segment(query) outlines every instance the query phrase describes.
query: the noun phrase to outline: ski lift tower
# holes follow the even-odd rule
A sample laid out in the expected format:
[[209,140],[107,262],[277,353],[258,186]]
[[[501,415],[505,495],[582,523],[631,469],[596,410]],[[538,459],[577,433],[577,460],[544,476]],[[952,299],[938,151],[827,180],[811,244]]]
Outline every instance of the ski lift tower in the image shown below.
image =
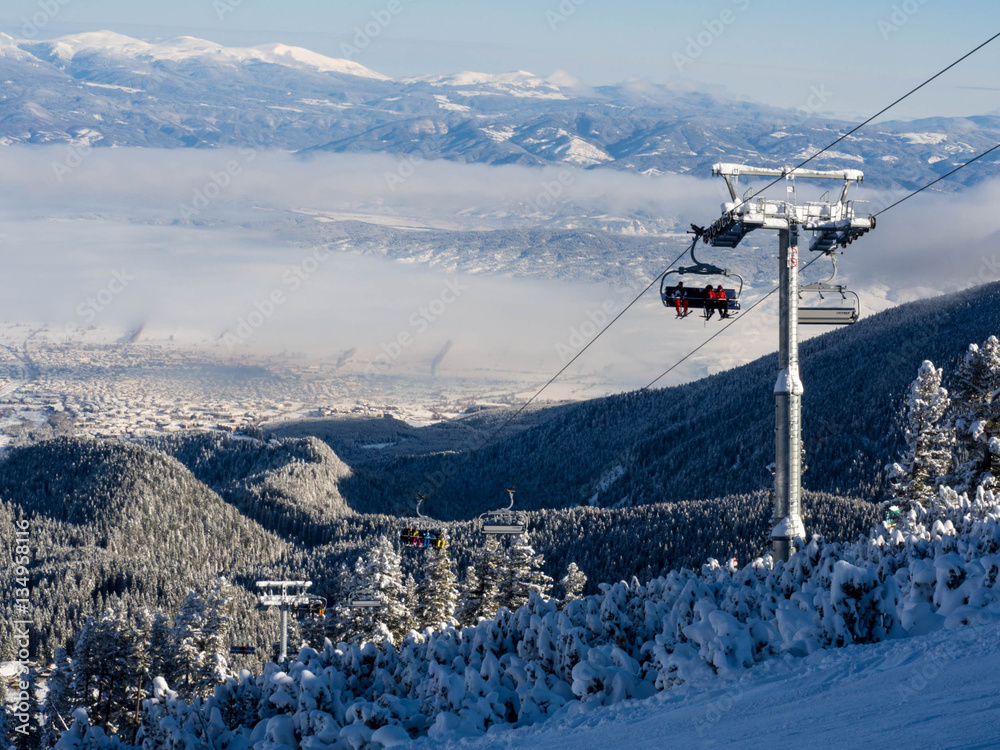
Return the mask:
[[288,613],[294,607],[308,604],[312,598],[305,592],[312,586],[312,581],[257,581],[256,586],[262,590],[258,597],[261,608],[266,609],[272,606],[278,606],[280,613],[281,632],[280,649],[280,659],[283,663],[287,658],[288,634]]
[[[702,240],[716,247],[735,248],[748,233],[756,229],[771,229],[779,231],[779,289],[780,293],[779,370],[774,390],[776,411],[775,475],[774,511],[771,535],[775,559],[788,560],[794,538],[806,535],[801,515],[801,398],[803,390],[798,361],[798,302],[799,230],[812,231],[809,251],[831,253],[839,246],[844,247],[875,227],[875,220],[866,202],[847,200],[851,184],[863,182],[863,172],[852,169],[824,171],[784,168],[762,168],[726,163],[713,164],[713,174],[724,177],[731,199],[723,204],[721,217],[703,232]],[[838,200],[830,201],[828,192],[821,201],[797,205],[795,199],[795,178],[804,179],[839,180],[844,183]],[[735,184],[740,175],[748,177],[785,177],[786,201],[770,199],[747,190],[742,199],[738,197]]]

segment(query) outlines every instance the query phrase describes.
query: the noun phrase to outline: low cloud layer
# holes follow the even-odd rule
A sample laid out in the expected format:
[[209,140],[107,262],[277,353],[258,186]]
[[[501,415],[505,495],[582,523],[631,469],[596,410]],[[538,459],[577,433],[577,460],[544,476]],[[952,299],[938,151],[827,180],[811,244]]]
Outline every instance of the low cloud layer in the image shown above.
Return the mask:
[[[545,381],[639,291],[596,284],[533,281],[469,274],[351,254],[349,244],[309,248],[276,239],[261,218],[276,209],[388,216],[417,226],[463,229],[529,225],[539,217],[572,214],[676,218],[680,225],[713,221],[723,194],[721,181],[681,176],[651,178],[633,174],[553,168],[489,167],[441,162],[411,162],[387,156],[325,156],[305,161],[285,154],[230,151],[69,150],[65,149],[0,149],[0,247],[6,270],[0,317],[44,322],[71,335],[83,336],[90,325],[126,330],[143,324],[148,334],[208,346],[227,356],[250,352],[305,351],[347,371],[363,371]],[[1000,216],[992,209],[1000,195],[1000,184],[992,182],[958,194],[922,194],[881,217],[877,230],[849,247],[840,259],[842,277],[858,287],[869,310],[1000,278]],[[678,323],[651,292],[567,374],[597,392],[642,386],[717,329],[693,317]],[[687,379],[759,356],[777,346],[773,310],[769,306],[734,328],[661,384]],[[897,197],[861,193],[884,206]],[[748,288],[751,301],[770,289]]]

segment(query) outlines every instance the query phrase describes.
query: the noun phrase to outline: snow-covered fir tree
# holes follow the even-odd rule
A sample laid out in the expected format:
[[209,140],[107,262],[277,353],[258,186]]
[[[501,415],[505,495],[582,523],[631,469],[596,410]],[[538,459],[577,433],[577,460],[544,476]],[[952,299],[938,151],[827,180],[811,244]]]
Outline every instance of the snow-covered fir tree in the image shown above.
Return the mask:
[[941,386],[943,370],[924,360],[910,388],[906,409],[906,451],[899,461],[888,466],[888,474],[893,487],[895,501],[905,513],[914,504],[921,504],[936,493],[937,479],[945,475],[950,468],[954,437],[943,421],[951,403],[947,390]]
[[567,567],[566,573],[559,583],[563,591],[563,602],[566,603],[581,598],[587,583],[587,576],[580,570],[575,562],[570,562]]
[[501,582],[505,576],[505,560],[502,548],[495,537],[488,537],[473,557],[473,564],[468,568],[460,606],[455,615],[461,625],[474,625],[480,617],[491,618],[496,614],[499,608],[499,591]]
[[388,642],[396,645],[408,631],[411,614],[407,606],[407,593],[403,581],[400,556],[386,536],[381,536],[365,555],[358,558],[349,580],[348,591],[350,597],[363,590],[371,590],[382,604],[377,608],[351,608],[345,613],[344,636],[351,642],[369,642],[379,645]]
[[957,443],[957,464],[949,481],[957,490],[973,492],[978,486],[993,487],[997,481],[997,473],[1000,466],[1000,343],[996,336],[992,336],[981,346],[972,343],[954,376],[953,401],[953,421]]
[[416,589],[416,600],[415,617],[418,628],[436,627],[441,624],[456,625],[455,613],[458,600],[457,577],[453,568],[453,563],[447,548],[427,550],[422,562],[422,577]]
[[40,736],[40,747],[45,748],[53,748],[62,732],[69,727],[73,706],[73,697],[72,690],[73,674],[72,663],[64,647],[56,650],[54,661],[54,670],[47,682],[47,689],[42,709],[46,722]]
[[161,612],[157,612],[154,616],[150,629],[149,655],[150,661],[149,667],[151,678],[160,676],[167,677],[173,673],[174,644],[172,630],[172,625],[168,616]]
[[[351,584],[353,580],[353,575],[350,568],[345,563],[341,562],[338,567],[334,587],[330,594],[325,620],[325,638],[336,644],[349,638],[347,631],[351,613],[348,601],[351,595]],[[310,644],[315,648],[322,645],[322,642],[318,644]]]
[[417,601],[417,583],[412,573],[408,573],[404,580],[406,615],[403,625],[404,629],[404,633],[418,628],[419,626],[416,615]]
[[181,695],[189,698],[194,697],[205,662],[205,655],[202,648],[205,617],[205,605],[200,595],[192,590],[186,596],[179,613],[175,619],[173,657],[167,677],[168,683]]
[[68,707],[72,709],[84,708],[92,725],[102,727],[106,732],[131,736],[133,717],[133,702],[137,668],[135,657],[138,650],[133,636],[134,628],[121,611],[109,610],[97,619],[90,618],[74,643],[74,657],[71,663],[72,678],[69,689]]
[[202,630],[203,638],[202,647],[204,654],[204,666],[200,674],[196,688],[198,693],[203,695],[210,694],[218,684],[222,684],[230,674],[227,660],[229,637],[232,624],[232,591],[231,586],[225,577],[219,577],[208,596],[205,622]]
[[214,586],[206,603],[198,592],[189,592],[176,619],[173,634],[174,638],[172,680],[168,678],[168,682],[180,694],[186,697],[202,696],[210,694],[216,685],[222,683],[228,675],[228,666],[225,656],[230,624],[231,600],[226,579],[219,579]]
[[536,552],[530,543],[526,534],[521,534],[514,538],[507,555],[504,575],[500,583],[498,595],[498,604],[513,611],[528,603],[530,593],[534,592],[544,597],[548,596],[553,579],[543,571],[544,556]]

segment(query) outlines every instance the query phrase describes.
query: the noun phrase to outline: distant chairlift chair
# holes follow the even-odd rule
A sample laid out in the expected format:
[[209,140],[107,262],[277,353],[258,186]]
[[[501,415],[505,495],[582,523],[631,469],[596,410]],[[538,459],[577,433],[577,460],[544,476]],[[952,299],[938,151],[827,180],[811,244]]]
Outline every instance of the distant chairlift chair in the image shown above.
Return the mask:
[[[418,526],[410,526],[400,529],[400,543],[405,548],[444,548],[446,544],[446,534],[442,528],[429,528],[422,524]],[[421,513],[420,507],[426,497],[418,492],[418,499],[416,511],[417,517],[422,521],[428,521],[432,520]]]
[[506,488],[511,502],[506,508],[483,514],[480,518],[481,528],[484,535],[489,536],[517,535],[525,533],[526,528],[525,518],[523,514],[512,510],[514,502],[514,488]]
[[351,597],[348,604],[352,608],[376,608],[381,607],[382,603],[378,598],[373,587],[366,587],[355,592]]

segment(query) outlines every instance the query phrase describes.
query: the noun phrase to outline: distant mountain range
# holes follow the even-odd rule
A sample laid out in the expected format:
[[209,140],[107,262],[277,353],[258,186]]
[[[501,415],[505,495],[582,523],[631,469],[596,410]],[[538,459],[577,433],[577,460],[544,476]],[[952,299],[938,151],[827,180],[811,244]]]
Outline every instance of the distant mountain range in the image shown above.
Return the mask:
[[[693,172],[704,176],[718,159],[780,165],[803,157],[850,127],[850,123],[803,111],[777,109],[634,80],[591,89],[567,80],[542,78],[523,71],[497,75],[467,72],[451,75],[390,79],[354,61],[330,58],[302,48],[273,44],[238,49],[188,37],[152,44],[110,32],[93,32],[44,41],[23,41],[0,33],[0,145],[56,143],[103,147],[200,148],[251,144],[266,148],[311,152],[385,152],[484,164],[561,164],[629,170],[653,174]],[[999,141],[1000,116],[989,116],[875,123],[815,161],[816,167],[859,166],[876,185],[894,181],[910,189]],[[984,163],[961,174],[952,184],[971,184],[997,173],[997,165]]]

